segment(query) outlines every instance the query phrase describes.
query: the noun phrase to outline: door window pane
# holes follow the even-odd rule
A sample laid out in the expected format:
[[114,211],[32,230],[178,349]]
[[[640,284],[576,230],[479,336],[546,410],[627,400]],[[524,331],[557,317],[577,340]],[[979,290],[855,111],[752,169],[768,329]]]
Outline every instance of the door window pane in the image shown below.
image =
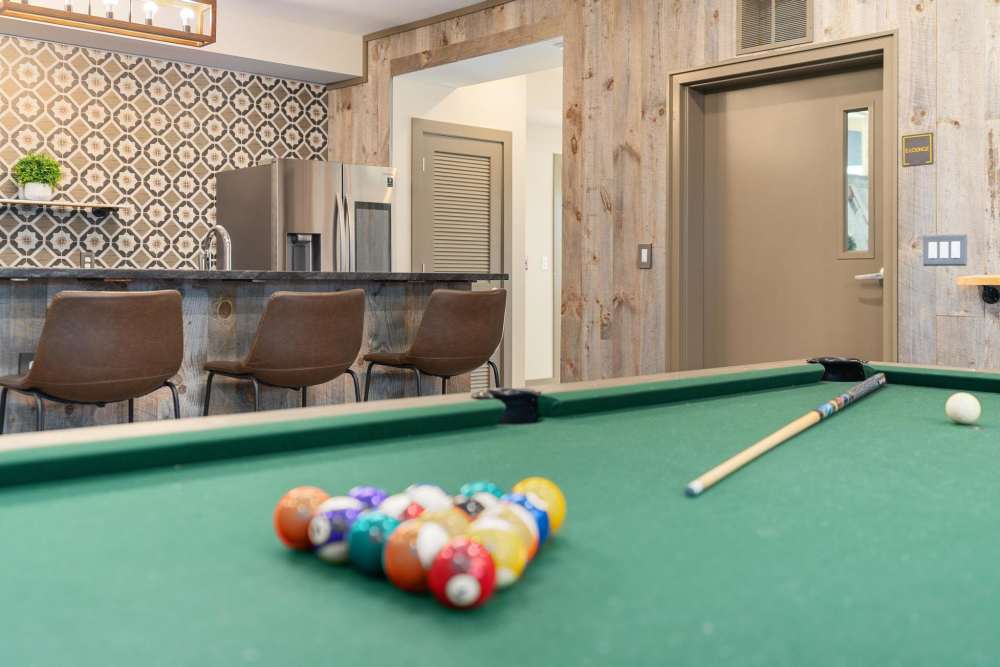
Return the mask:
[[845,127],[845,223],[844,250],[848,252],[869,252],[871,243],[870,206],[870,185],[871,155],[870,144],[871,138],[870,109],[859,109],[846,112]]

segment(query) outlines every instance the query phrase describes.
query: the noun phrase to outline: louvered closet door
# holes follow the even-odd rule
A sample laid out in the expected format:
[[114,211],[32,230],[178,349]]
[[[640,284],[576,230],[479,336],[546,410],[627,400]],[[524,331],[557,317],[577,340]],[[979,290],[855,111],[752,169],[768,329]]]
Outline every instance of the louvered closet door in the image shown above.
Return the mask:
[[[428,131],[414,124],[414,161],[412,228],[412,270],[417,271],[444,272],[498,272],[502,269],[504,181],[503,144],[497,141]],[[487,387],[488,368],[484,367],[472,374],[472,390]],[[456,132],[466,129],[472,134],[487,132],[478,128],[456,128]]]

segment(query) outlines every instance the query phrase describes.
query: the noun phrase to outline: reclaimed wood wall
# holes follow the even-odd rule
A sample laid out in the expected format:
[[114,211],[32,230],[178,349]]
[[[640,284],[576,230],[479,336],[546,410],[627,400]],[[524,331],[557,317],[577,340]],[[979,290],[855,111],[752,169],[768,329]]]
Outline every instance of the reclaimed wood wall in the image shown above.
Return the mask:
[[[669,118],[667,85],[668,73],[735,58],[736,0],[513,0],[508,3],[369,43],[367,83],[331,91],[330,148],[332,159],[384,165],[389,161],[391,61],[420,53],[432,61],[434,50],[559,17],[565,40],[562,380],[606,378],[666,370],[668,342],[668,240]],[[899,357],[901,361],[1000,368],[1000,306],[984,306],[973,289],[954,287],[954,277],[961,273],[1000,272],[1000,3],[996,0],[814,0],[814,41],[824,42],[895,30],[899,47],[898,134],[934,130],[938,144],[935,165],[899,170]],[[921,235],[938,232],[969,234],[969,266],[954,268],[921,266]],[[637,243],[654,244],[654,270],[638,270],[635,259]]]

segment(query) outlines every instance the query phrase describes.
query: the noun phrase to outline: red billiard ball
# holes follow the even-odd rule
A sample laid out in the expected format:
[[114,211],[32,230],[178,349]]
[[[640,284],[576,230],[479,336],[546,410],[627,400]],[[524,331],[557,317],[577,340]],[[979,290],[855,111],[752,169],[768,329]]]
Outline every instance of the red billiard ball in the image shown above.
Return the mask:
[[275,531],[278,537],[287,547],[297,550],[308,550],[312,548],[309,536],[309,523],[320,505],[330,497],[325,491],[316,487],[308,486],[292,488],[278,501],[273,514],[273,522]]
[[420,504],[416,502],[411,502],[403,511],[399,518],[401,521],[405,521],[417,518],[425,511],[425,508]]
[[477,541],[464,537],[457,537],[448,542],[437,555],[428,573],[428,586],[438,601],[447,606],[458,609],[470,609],[480,606],[491,597],[495,589],[496,575],[493,560],[486,548]]

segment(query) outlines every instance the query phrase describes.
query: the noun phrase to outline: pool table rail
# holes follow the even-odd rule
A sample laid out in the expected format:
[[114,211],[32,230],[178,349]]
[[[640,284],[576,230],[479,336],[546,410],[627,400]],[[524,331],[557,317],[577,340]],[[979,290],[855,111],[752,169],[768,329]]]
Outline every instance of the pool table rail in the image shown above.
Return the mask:
[[[310,450],[465,429],[498,427],[505,408],[499,400],[477,401],[465,394],[295,409],[160,422],[128,424],[0,437],[0,489],[34,483],[228,459]],[[542,419],[666,404],[817,383],[823,374],[823,367],[800,360],[725,368],[676,372],[628,378],[540,386],[539,413]],[[866,365],[866,373],[886,372],[890,383],[1000,393],[1000,374],[984,371],[875,362]]]

